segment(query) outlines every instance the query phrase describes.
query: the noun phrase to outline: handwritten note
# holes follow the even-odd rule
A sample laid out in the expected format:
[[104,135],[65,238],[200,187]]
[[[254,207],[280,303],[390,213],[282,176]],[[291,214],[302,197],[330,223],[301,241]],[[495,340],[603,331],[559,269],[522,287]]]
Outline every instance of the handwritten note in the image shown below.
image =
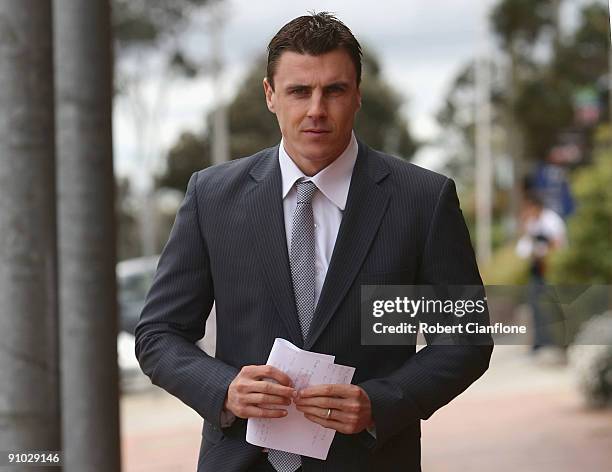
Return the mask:
[[[325,460],[335,434],[335,430],[323,427],[305,418],[302,413],[298,411],[293,403],[287,407],[288,413],[286,417],[269,419],[259,418],[250,418],[247,423],[246,439],[248,443],[267,448],[276,449]],[[286,373],[292,380],[297,390],[308,386],[324,384],[350,384],[355,368],[334,363],[334,356],[306,351],[281,338],[276,338],[268,359],[267,364],[273,366]]]

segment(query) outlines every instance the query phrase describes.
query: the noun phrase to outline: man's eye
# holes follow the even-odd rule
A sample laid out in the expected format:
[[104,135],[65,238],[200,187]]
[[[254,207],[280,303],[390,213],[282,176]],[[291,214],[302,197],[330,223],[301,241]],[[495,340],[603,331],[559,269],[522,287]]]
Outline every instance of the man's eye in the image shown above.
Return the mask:
[[332,87],[328,89],[327,92],[330,95],[336,95],[340,94],[344,92],[344,88],[340,87]]
[[305,89],[294,89],[290,91],[291,96],[292,95],[297,95],[295,96],[305,95],[307,94],[307,90]]

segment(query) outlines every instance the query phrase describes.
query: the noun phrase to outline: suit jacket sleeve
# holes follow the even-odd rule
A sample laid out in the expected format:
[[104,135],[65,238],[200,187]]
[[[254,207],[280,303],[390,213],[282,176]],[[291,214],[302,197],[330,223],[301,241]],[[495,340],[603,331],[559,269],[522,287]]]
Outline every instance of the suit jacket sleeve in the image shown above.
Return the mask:
[[178,398],[196,411],[206,420],[219,427],[221,412],[228,387],[239,370],[206,354],[195,343],[205,334],[205,324],[214,300],[213,285],[206,243],[201,232],[196,190],[198,179],[197,172],[190,179],[184,200],[179,210],[168,241],[161,255],[156,274],[135,332],[136,341],[135,346],[136,355],[143,371],[154,383]]
[[[379,448],[390,438],[415,421],[429,418],[436,410],[449,402],[463,391],[486,371],[492,351],[492,340],[490,345],[431,345],[428,338],[428,345],[407,360],[402,367],[387,377],[368,380],[360,384],[370,398],[376,429],[376,442],[370,441],[372,447]],[[431,222],[420,265],[418,283],[425,285],[482,285],[468,231],[462,215],[453,180],[447,179],[441,190]]]

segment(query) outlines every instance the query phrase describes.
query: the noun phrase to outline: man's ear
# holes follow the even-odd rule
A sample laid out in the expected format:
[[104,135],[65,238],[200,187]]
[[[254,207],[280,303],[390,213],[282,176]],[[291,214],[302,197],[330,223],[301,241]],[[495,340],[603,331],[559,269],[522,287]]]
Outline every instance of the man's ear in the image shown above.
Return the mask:
[[266,103],[269,110],[273,113],[275,113],[274,98],[274,93],[275,93],[267,77],[266,76],[263,80],[263,86],[266,99]]
[[362,103],[362,99],[360,87],[358,86],[357,90],[358,106],[358,110],[361,109]]

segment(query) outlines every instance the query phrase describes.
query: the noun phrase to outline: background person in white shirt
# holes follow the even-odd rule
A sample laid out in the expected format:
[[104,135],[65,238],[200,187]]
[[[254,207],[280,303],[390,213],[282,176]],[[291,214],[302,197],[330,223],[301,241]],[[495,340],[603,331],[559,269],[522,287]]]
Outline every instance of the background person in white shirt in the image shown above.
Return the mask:
[[559,311],[554,302],[546,299],[546,277],[547,263],[551,253],[567,245],[566,225],[562,218],[554,211],[544,206],[542,198],[534,191],[529,191],[524,196],[521,225],[522,233],[515,250],[519,256],[529,260],[530,279],[528,292],[529,304],[532,310],[534,327],[532,350],[536,351],[542,347],[551,346],[558,344],[554,338],[552,327],[559,317]]

